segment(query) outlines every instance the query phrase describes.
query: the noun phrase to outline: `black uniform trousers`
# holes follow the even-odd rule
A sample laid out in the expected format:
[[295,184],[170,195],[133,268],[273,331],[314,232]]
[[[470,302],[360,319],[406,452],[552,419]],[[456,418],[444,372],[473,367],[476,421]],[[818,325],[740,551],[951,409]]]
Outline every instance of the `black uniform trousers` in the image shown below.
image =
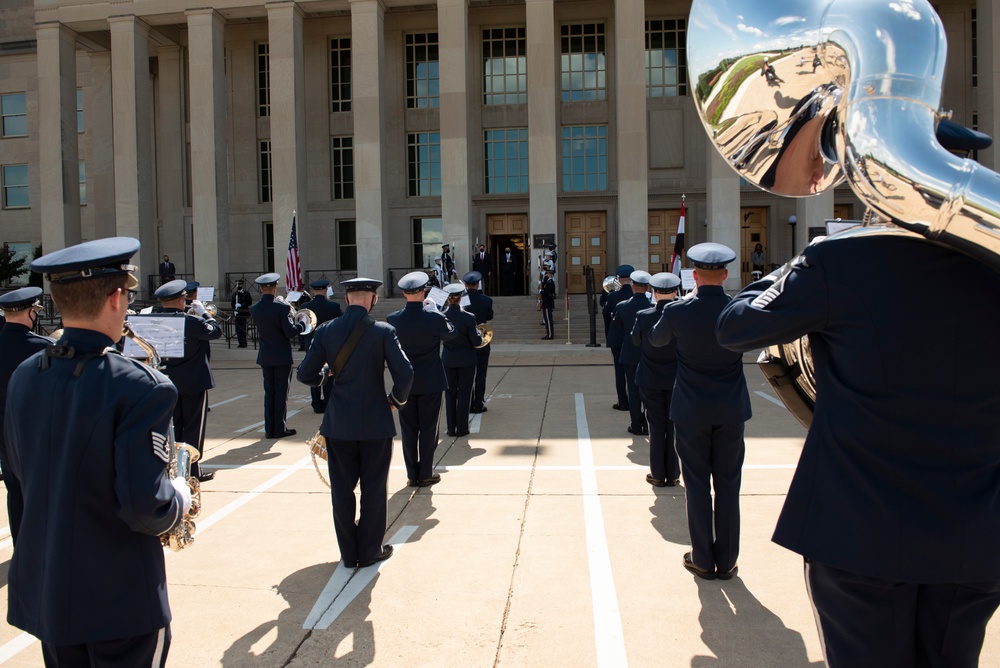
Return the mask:
[[247,347],[247,322],[249,318],[249,315],[244,315],[238,314],[234,316],[234,321],[235,331],[239,347]]
[[287,399],[292,369],[291,365],[283,365],[279,366],[262,366],[264,389],[264,415],[265,431],[267,435],[281,435],[286,429],[286,413]]
[[643,406],[640,396],[640,392],[635,380],[638,365],[626,364],[621,364],[624,370],[627,392],[629,399],[628,404],[630,416],[630,425],[634,433],[639,434],[646,428],[646,420],[643,413]]
[[620,362],[621,347],[609,347],[612,353],[614,365],[615,385],[618,398],[618,405],[624,407],[629,407],[629,397],[627,391],[627,383],[625,377],[625,371],[624,367]]
[[447,431],[453,433],[457,431],[467,431],[469,427],[469,417],[474,379],[476,367],[472,366],[464,367],[445,367],[448,384],[448,388],[445,393]]
[[[193,394],[180,394],[174,409],[173,419],[175,440],[195,447],[201,456],[203,453],[204,439],[207,415],[207,390]],[[191,475],[196,477],[201,475],[199,462],[191,464]]]
[[546,336],[550,337],[554,337],[554,324],[553,317],[554,307],[549,307],[543,306],[541,310],[542,314],[542,323],[546,329]]
[[649,433],[650,451],[650,471],[653,477],[660,481],[675,481],[680,479],[680,464],[674,440],[674,423],[668,418],[672,391],[641,388],[639,390],[646,413]]
[[332,376],[328,376],[320,387],[310,387],[311,399],[311,405],[315,413],[324,413],[332,391],[334,380]]
[[[685,487],[688,522],[692,548],[692,558],[695,566],[712,571],[729,571],[736,565],[739,552],[740,524],[739,496],[745,451],[743,422],[715,425],[675,422],[676,443],[678,454],[683,465],[683,483]],[[712,487],[716,493],[713,511]]]
[[474,390],[471,404],[472,408],[478,410],[483,408],[485,403],[485,397],[486,383],[490,354],[490,346],[485,346],[476,350],[477,356],[477,364],[476,368]]
[[805,574],[807,588],[815,610],[820,638],[829,668],[880,668],[886,666],[904,666],[944,668],[973,668],[979,665],[979,656],[984,640],[985,628],[1000,604],[1000,582],[924,584],[898,582],[858,574],[806,559]]
[[42,650],[45,668],[162,668],[166,665],[166,660],[171,640],[170,626],[147,634],[121,639],[74,645],[53,645],[42,642]]
[[[374,561],[382,552],[382,542],[387,524],[387,484],[392,452],[392,437],[382,439],[366,440],[351,440],[327,439],[328,471],[330,477],[334,524],[343,564],[349,567]],[[361,493],[360,515],[356,522],[357,503],[354,491],[360,481]]]
[[411,394],[406,404],[398,409],[401,434],[403,456],[408,480],[429,480],[433,473],[433,456],[438,440],[439,415],[442,399],[442,391],[422,394]]

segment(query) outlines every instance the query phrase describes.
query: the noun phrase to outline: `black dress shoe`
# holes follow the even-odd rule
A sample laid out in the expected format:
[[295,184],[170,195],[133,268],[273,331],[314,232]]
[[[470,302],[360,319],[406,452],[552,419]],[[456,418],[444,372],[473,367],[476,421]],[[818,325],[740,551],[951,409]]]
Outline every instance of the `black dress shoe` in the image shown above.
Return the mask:
[[197,476],[197,480],[200,482],[204,482],[209,481],[214,479],[215,475],[215,471],[208,471],[204,472]]
[[738,572],[738,566],[733,566],[733,568],[728,571],[717,571],[716,574],[717,578],[721,580],[729,580],[733,578]]
[[641,428],[637,430],[633,430],[631,425],[627,427],[628,433],[639,435],[648,435],[648,429],[644,428]]
[[282,438],[292,436],[298,432],[294,429],[286,429],[285,431],[280,433],[276,433],[272,438]]
[[419,480],[415,479],[410,479],[408,478],[406,483],[408,487],[416,487],[420,486],[419,484]]
[[474,408],[470,409],[470,413],[475,414],[484,413],[488,411],[488,407],[482,406],[484,407]]
[[615,403],[612,407],[615,410],[624,411],[628,411],[629,409],[628,405],[626,404]]
[[662,487],[669,486],[667,482],[656,478],[651,474],[646,474],[646,481],[650,484],[655,487]]
[[469,435],[471,433],[469,429],[466,429],[462,430],[456,430],[454,435],[457,437],[461,437]]
[[361,567],[367,567],[373,565],[377,563],[385,560],[392,556],[393,552],[393,547],[390,545],[383,545],[381,553],[372,560],[365,563],[360,564]]
[[686,569],[698,577],[703,579],[710,580],[716,579],[716,572],[700,568],[694,564],[690,552],[684,554],[683,560],[683,564]]
[[441,481],[441,477],[440,474],[434,473],[430,478],[417,481],[417,487],[428,487],[433,485]]
[[679,478],[674,480],[668,480],[665,482],[665,486],[670,487],[677,486],[680,482]]
[[456,436],[456,432],[453,430],[449,430],[446,432],[449,437],[454,437]]

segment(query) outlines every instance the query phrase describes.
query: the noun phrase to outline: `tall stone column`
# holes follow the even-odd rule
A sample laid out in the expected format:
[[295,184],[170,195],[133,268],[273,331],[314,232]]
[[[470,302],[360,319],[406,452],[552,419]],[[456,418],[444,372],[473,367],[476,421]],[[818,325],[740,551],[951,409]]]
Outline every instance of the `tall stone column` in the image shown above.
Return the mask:
[[621,260],[639,267],[648,266],[648,213],[647,198],[648,148],[646,106],[644,4],[642,0],[617,0],[615,4],[616,84],[616,130],[618,189],[618,247]]
[[280,274],[285,264],[293,213],[296,213],[296,228],[300,245],[308,239],[307,184],[305,138],[305,111],[302,31],[303,15],[296,2],[280,1],[266,4],[268,16],[271,115],[270,119],[273,192],[272,204],[274,239],[274,265]]
[[[190,62],[197,65],[190,68],[190,109],[192,190],[194,253],[196,276],[200,283],[224,289],[224,271],[228,263],[228,254],[222,251],[228,247],[229,183],[228,168],[227,107],[224,49],[225,19],[211,8],[187,11]],[[300,108],[294,111],[296,121],[303,127],[294,129],[295,139],[293,146],[295,162],[303,167],[297,182],[284,185],[292,188],[291,206],[298,209],[301,198],[303,220],[305,215],[304,115]],[[301,15],[292,47],[298,53],[297,72],[301,80]],[[275,73],[272,68],[272,93],[277,93]],[[299,87],[297,100],[301,105],[303,88]],[[272,53],[270,64],[274,69],[275,59]],[[280,116],[290,110],[282,106]],[[300,157],[298,137],[302,134]],[[282,98],[273,95],[271,103]],[[275,229],[277,233],[278,216],[276,212]]]
[[[707,241],[720,243],[736,251],[738,257],[729,267],[729,276],[724,287],[728,290],[737,290],[742,286],[739,269],[742,260],[739,256],[741,248],[740,184],[738,175],[726,162],[711,142],[706,142],[706,149],[709,153],[707,163]],[[690,229],[702,221],[686,221],[686,228]]]
[[110,51],[90,52],[91,70],[91,86],[84,91],[84,116],[85,132],[93,138],[90,144],[90,159],[86,165],[88,184],[88,207],[94,210],[95,238],[113,237],[117,234],[115,214],[115,186],[113,128],[112,72]]
[[557,164],[560,154],[561,139],[557,122],[556,106],[559,102],[559,89],[556,68],[556,56],[554,6],[553,0],[526,0],[526,49],[528,92],[527,100],[528,116],[528,151],[530,199],[529,224],[532,234],[558,234],[558,173]]
[[352,45],[356,227],[359,276],[385,280],[386,267],[383,255],[383,239],[387,238],[387,201],[383,160],[383,99],[381,85],[384,79],[384,18],[385,8],[380,0],[350,0],[352,19]]
[[[978,116],[978,129],[1000,141],[1000,7],[997,0],[978,0],[976,4],[977,12],[977,45],[978,83],[976,93],[977,98],[976,109]],[[978,153],[980,162],[991,169],[997,170],[1000,164],[997,159],[997,149],[995,143],[994,146]]]
[[112,17],[108,19],[111,31],[114,159],[117,235],[137,238],[141,243],[140,253],[132,260],[139,268],[136,276],[141,276],[140,289],[146,298],[147,276],[157,271],[152,177],[151,102],[151,88],[149,70],[148,26],[133,15]]
[[468,51],[468,0],[438,0],[438,23],[440,78],[440,127],[442,186],[441,198],[444,242],[451,243],[456,262],[456,269],[460,277],[471,268],[471,253],[470,238],[472,233],[468,127],[469,108],[467,87],[468,75],[467,57]]
[[[179,273],[192,273],[194,269],[186,235],[184,213],[185,168],[186,134],[185,130],[182,49],[178,46],[160,46],[156,51],[158,64],[156,81],[155,142],[158,238],[157,263],[162,255],[169,255]],[[194,188],[199,184],[192,178]]]
[[41,196],[42,245],[45,254],[81,242],[81,223],[79,193],[79,177],[78,138],[76,114],[76,35],[72,30],[57,22],[36,24],[39,110],[39,177]]

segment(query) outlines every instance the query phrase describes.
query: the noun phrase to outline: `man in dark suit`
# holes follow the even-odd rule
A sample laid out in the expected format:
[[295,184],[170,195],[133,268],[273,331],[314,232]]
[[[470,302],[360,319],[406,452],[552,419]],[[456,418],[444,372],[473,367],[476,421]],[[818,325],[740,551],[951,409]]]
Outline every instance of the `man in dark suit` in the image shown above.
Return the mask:
[[[339,303],[328,300],[327,295],[330,280],[323,278],[312,282],[310,286],[312,293],[312,298],[305,307],[314,312],[317,319],[317,327],[342,315]],[[333,379],[328,378],[320,387],[311,387],[311,404],[315,413],[324,413],[332,389]],[[304,340],[306,350],[307,350],[315,333],[310,333],[299,337]]]
[[[911,236],[845,234],[810,245],[787,267],[747,286],[722,313],[718,323],[719,342],[735,350],[748,350],[808,335],[818,390],[811,425],[772,540],[805,557],[805,575],[829,666],[977,666],[986,626],[1000,602],[1000,401],[995,382],[1000,375],[1000,348],[996,344],[1000,314],[990,303],[1000,291],[1000,273],[954,250]],[[927,354],[929,341],[936,349],[957,354]]]
[[676,341],[678,363],[676,381],[670,404],[670,417],[675,426],[677,448],[682,464],[692,550],[684,555],[683,566],[702,579],[729,579],[737,574],[740,532],[739,496],[741,484],[741,471],[745,453],[744,424],[752,415],[742,364],[742,355],[722,347],[715,338],[715,322],[731,299],[722,287],[728,273],[725,267],[736,258],[736,252],[718,243],[701,243],[688,250],[688,257],[695,267],[696,295],[667,306],[650,332],[649,341],[656,347]]
[[234,312],[234,318],[236,334],[238,341],[238,348],[247,348],[246,329],[247,321],[250,315],[250,308],[253,303],[253,298],[245,288],[243,279],[238,279],[236,285],[236,289],[231,298],[231,305]]
[[118,353],[114,344],[121,336],[131,291],[138,287],[129,259],[140,249],[138,240],[120,237],[99,239],[56,251],[32,262],[31,270],[45,274],[66,328],[57,346],[48,346],[15,369],[8,388],[5,429],[11,475],[21,483],[25,508],[7,579],[9,623],[39,638],[46,666],[135,666],[163,668],[170,644],[170,619],[163,549],[158,535],[173,529],[190,509],[191,495],[186,480],[167,477],[169,427],[177,391],[166,375]]
[[633,343],[631,334],[634,326],[637,312],[650,308],[650,303],[647,294],[651,277],[647,271],[637,270],[629,274],[632,287],[632,295],[628,300],[621,302],[615,307],[611,327],[614,332],[614,340],[621,342],[619,359],[623,368],[629,402],[630,424],[626,431],[638,435],[648,434],[648,430],[638,387],[636,383],[636,370],[641,358],[641,349]]
[[[37,287],[25,287],[0,296],[0,310],[8,317],[0,332],[0,469],[7,471],[8,459],[3,431],[4,427],[3,408],[6,404],[8,383],[14,371],[20,363],[54,342],[51,338],[40,336],[33,332],[41,305],[39,299],[43,291]],[[23,513],[23,501],[19,482],[13,475],[2,478],[8,491],[7,498],[8,515],[12,540],[16,543],[18,531]]]
[[427,487],[440,481],[441,475],[433,472],[433,458],[438,440],[438,430],[442,393],[448,386],[440,354],[441,343],[455,337],[455,328],[440,312],[424,310],[424,294],[431,278],[421,270],[405,274],[397,283],[407,302],[404,308],[387,316],[386,321],[395,328],[401,347],[413,366],[414,380],[407,403],[399,408],[399,418],[402,435],[402,448],[407,474],[407,486]]
[[500,258],[500,269],[502,285],[502,295],[507,296],[512,295],[514,291],[515,280],[518,269],[518,262],[516,254],[512,252],[510,247],[506,246],[503,254]]
[[646,413],[649,435],[650,450],[649,454],[650,471],[645,480],[655,487],[675,486],[680,480],[680,465],[674,441],[674,426],[669,416],[670,402],[676,376],[677,361],[676,340],[659,347],[653,346],[647,336],[660,317],[665,307],[675,299],[681,280],[673,274],[664,272],[653,275],[650,280],[656,302],[655,306],[638,312],[631,334],[632,343],[640,350],[640,359],[635,376],[638,389]]
[[[477,325],[483,325],[494,318],[493,300],[479,290],[482,275],[477,271],[467,272],[463,279],[467,289],[470,303],[466,310],[475,316]],[[470,413],[483,413],[488,410],[485,404],[485,395],[487,374],[491,349],[491,344],[487,343],[486,345],[476,349],[477,360],[475,380]]]
[[441,257],[444,269],[445,277],[445,281],[451,281],[453,277],[457,276],[456,267],[453,257],[451,253],[450,244],[442,244],[442,250]]
[[604,304],[602,314],[604,319],[607,344],[613,354],[615,384],[618,401],[611,407],[617,410],[625,411],[629,410],[629,398],[624,367],[620,361],[621,346],[624,342],[624,333],[611,329],[611,323],[614,312],[618,304],[632,298],[632,289],[630,276],[635,269],[630,265],[621,265],[616,268],[616,275],[621,285],[618,289],[609,294]]
[[259,301],[250,308],[256,327],[260,346],[257,357],[257,363],[262,369],[265,395],[264,417],[266,438],[282,438],[295,435],[297,430],[286,428],[286,409],[292,362],[291,339],[305,331],[305,324],[293,322],[290,305],[282,299],[276,299],[277,285],[281,275],[271,272],[255,279],[262,293]]
[[455,328],[457,336],[445,342],[442,358],[448,382],[448,388],[445,395],[447,430],[449,436],[464,436],[469,434],[469,417],[477,360],[475,348],[483,344],[483,340],[476,327],[476,319],[474,315],[464,310],[460,304],[461,298],[465,293],[464,283],[454,283],[444,288],[449,295],[445,315]]
[[[207,393],[215,384],[209,361],[210,341],[219,339],[223,333],[217,322],[209,315],[200,301],[194,301],[190,312],[185,312],[185,281],[175,280],[165,284],[155,291],[156,298],[160,301],[161,313],[182,315],[184,322],[184,353],[182,357],[163,358],[163,373],[171,379],[178,391],[178,398],[173,415],[175,440],[194,446],[203,456],[206,423]],[[202,472],[198,461],[191,465],[191,474],[202,482],[214,479],[214,472]]]
[[[387,483],[395,428],[391,411],[406,405],[413,380],[413,368],[402,350],[392,325],[375,322],[368,314],[377,301],[378,280],[357,278],[340,283],[346,294],[347,308],[342,316],[318,328],[311,346],[297,372],[297,380],[313,387],[323,382],[327,373],[333,373],[335,380],[320,431],[326,442],[335,528],[342,562],[349,567],[373,565],[391,556],[393,547],[382,544],[387,518]],[[361,517],[355,522],[356,508],[355,489],[361,483]],[[386,396],[383,375],[387,366],[393,381],[392,390]]]
[[492,274],[491,257],[487,251],[485,245],[480,244],[477,251],[473,257],[472,266],[473,271],[478,272],[481,277],[480,289],[483,295],[489,290],[490,278]]
[[162,261],[159,266],[159,272],[161,285],[167,282],[174,280],[176,276],[175,264],[171,262],[168,255],[164,255]]

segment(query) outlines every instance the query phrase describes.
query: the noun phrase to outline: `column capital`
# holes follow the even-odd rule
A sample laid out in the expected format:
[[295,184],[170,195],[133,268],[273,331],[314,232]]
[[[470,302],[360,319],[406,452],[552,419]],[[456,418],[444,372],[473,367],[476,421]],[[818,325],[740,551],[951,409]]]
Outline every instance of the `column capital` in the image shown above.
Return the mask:
[[380,14],[385,14],[386,6],[384,0],[348,0],[352,13],[358,13],[368,8],[372,8]]
[[144,33],[148,34],[150,30],[150,26],[134,14],[126,14],[122,15],[114,15],[107,18],[108,23],[113,31],[116,25],[130,25],[135,26],[135,29]]
[[185,14],[188,18],[202,16],[208,16],[221,21],[225,23],[225,17],[214,8],[210,7],[204,7],[202,8],[185,9]]
[[275,13],[286,11],[291,11],[304,18],[305,14],[300,5],[294,0],[275,0],[270,2],[266,2],[264,5],[269,17]]

